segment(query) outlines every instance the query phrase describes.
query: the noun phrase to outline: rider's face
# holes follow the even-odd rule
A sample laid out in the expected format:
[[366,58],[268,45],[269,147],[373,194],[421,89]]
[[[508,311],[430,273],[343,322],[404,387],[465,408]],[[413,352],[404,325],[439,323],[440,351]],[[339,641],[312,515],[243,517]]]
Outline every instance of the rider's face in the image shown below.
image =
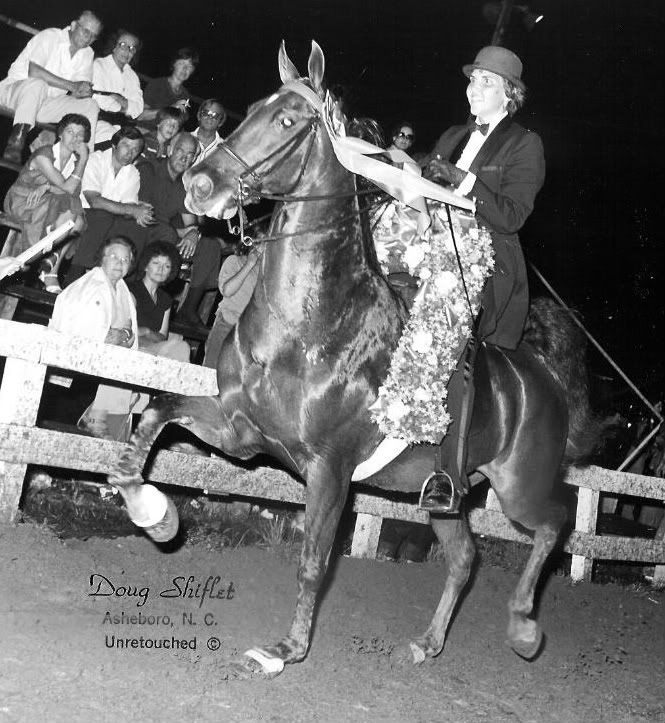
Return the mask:
[[484,122],[505,109],[508,100],[506,96],[502,77],[490,71],[475,69],[470,77],[466,93],[470,106],[470,112],[480,120]]

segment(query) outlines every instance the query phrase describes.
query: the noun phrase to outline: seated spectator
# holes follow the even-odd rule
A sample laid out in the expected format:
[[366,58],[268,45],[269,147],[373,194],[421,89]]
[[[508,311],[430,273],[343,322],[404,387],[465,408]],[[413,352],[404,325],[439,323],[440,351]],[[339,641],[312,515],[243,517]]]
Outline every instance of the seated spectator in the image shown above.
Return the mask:
[[[67,114],[59,122],[57,128],[57,142],[53,145],[43,146],[34,152],[21,170],[17,179],[7,192],[4,202],[4,208],[10,220],[21,224],[21,231],[12,244],[4,251],[8,254],[18,255],[41,239],[51,230],[72,219],[75,223],[74,233],[80,232],[85,226],[82,204],[80,199],[81,181],[87,166],[89,154],[87,143],[90,139],[90,124],[86,117],[76,114]],[[65,250],[61,249],[42,261],[40,269],[40,279],[48,292],[60,292],[56,273]]]
[[157,356],[162,356],[184,362],[190,362],[190,348],[180,335],[168,332],[173,298],[163,290],[163,286],[174,279],[180,266],[180,257],[176,248],[171,244],[158,241],[150,244],[144,250],[138,265],[138,272],[143,277],[129,283],[128,287],[134,298],[137,310],[139,345],[139,349]]
[[168,146],[171,141],[180,131],[184,122],[185,117],[181,111],[174,107],[166,107],[158,111],[156,118],[156,131],[145,134],[145,143],[142,158],[146,160],[151,161],[167,157]]
[[[132,296],[123,279],[130,270],[135,260],[135,247],[129,239],[118,236],[105,241],[99,251],[95,267],[65,289],[57,298],[49,327],[59,332],[133,349],[138,349],[138,328],[136,312]],[[127,426],[131,411],[139,396],[130,390],[115,386],[100,385],[93,402],[84,412],[78,425],[95,436],[117,439],[126,439]]]
[[195,163],[198,150],[198,142],[190,133],[181,132],[172,141],[168,151],[168,157],[151,163],[143,161],[138,166],[141,178],[139,198],[154,209],[154,224],[136,230],[138,245],[142,248],[151,241],[160,240],[168,241],[177,247],[182,258],[191,264],[190,288],[178,314],[179,320],[193,327],[204,328],[198,313],[198,307],[206,290],[217,289],[217,277],[221,263],[222,247],[226,245],[221,239],[202,235],[199,227],[203,220],[187,211],[184,204],[186,194],[181,176]]
[[153,222],[153,211],[151,205],[139,200],[140,175],[133,164],[143,149],[143,137],[140,131],[132,126],[125,126],[114,134],[111,148],[104,151],[95,151],[90,157],[82,183],[82,188],[86,209],[87,231],[81,236],[66,281],[70,283],[94,266],[100,245],[108,238],[118,235],[128,236],[135,243],[133,232],[136,225],[146,226]]
[[133,68],[141,46],[141,41],[137,36],[123,29],[119,29],[111,35],[105,56],[95,60],[93,66],[93,85],[95,91],[104,91],[103,95],[96,93],[92,96],[100,107],[100,114],[94,139],[96,144],[108,142],[117,131],[131,119],[136,119],[144,110],[143,94],[139,79]]
[[179,49],[172,59],[169,77],[161,77],[150,80],[147,84],[144,91],[144,98],[145,108],[140,117],[140,121],[154,121],[159,109],[170,106],[174,106],[185,112],[189,105],[190,94],[184,84],[194,72],[199,61],[199,55],[194,49],[187,47]]
[[[0,103],[14,110],[14,124],[4,152],[4,159],[13,163],[20,164],[28,133],[37,122],[58,122],[65,114],[74,113],[85,116],[89,122],[92,140],[94,138],[99,108],[92,98],[92,71],[94,55],[90,47],[101,31],[101,22],[92,11],[85,11],[65,29],[51,28],[41,31],[30,40],[9,69],[8,77],[0,82]],[[91,150],[94,142],[90,140]]]
[[226,337],[237,323],[242,313],[251,300],[258,277],[261,252],[257,246],[247,246],[242,243],[237,243],[236,253],[226,258],[220,270],[218,282],[222,299],[218,306],[214,323],[207,340],[203,365],[212,368],[216,368],[223,342]]
[[219,135],[218,131],[224,123],[226,119],[226,112],[220,101],[213,98],[203,101],[198,111],[197,118],[200,124],[192,133],[199,143],[199,153],[196,159],[197,163],[201,161],[213,152],[222,141],[222,137]]

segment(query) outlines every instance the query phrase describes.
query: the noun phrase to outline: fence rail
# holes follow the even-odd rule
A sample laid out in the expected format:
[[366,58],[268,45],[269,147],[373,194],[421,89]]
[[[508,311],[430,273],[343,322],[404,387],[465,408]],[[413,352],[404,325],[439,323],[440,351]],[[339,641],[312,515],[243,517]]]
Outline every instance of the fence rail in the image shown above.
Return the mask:
[[[194,395],[208,395],[217,393],[216,375],[213,370],[58,333],[41,326],[0,320],[0,357],[6,358],[0,393],[0,521],[15,520],[28,464],[105,474],[117,459],[122,447],[121,443],[39,428],[35,424],[48,367],[86,374],[123,383],[132,387]],[[564,543],[564,549],[573,555],[571,577],[575,580],[590,579],[594,559],[609,559],[656,564],[655,583],[665,583],[665,540],[596,535],[596,526],[600,493],[633,495],[665,502],[665,485],[662,479],[592,467],[570,470],[564,482],[579,488],[576,528]],[[210,493],[305,504],[304,486],[282,469],[233,463],[222,457],[199,457],[160,449],[146,473],[148,480],[158,483],[202,489]],[[351,554],[367,557],[375,556],[382,518],[427,522],[429,516],[415,504],[390,501],[377,494],[355,493],[352,500],[353,510],[358,513]],[[473,532],[503,539],[529,543],[531,539],[512,525],[499,509],[495,495],[490,494],[485,507],[470,510],[470,524]]]

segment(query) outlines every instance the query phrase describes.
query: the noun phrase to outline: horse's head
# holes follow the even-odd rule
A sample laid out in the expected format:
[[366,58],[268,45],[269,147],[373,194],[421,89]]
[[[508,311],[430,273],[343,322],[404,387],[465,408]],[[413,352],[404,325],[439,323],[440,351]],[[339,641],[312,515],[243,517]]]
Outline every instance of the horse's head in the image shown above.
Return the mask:
[[324,55],[321,49],[313,40],[306,78],[301,78],[296,68],[287,55],[283,41],[279,51],[279,71],[283,85],[276,93],[252,105],[244,121],[215,152],[184,175],[184,183],[187,191],[186,206],[190,212],[218,218],[232,218],[240,204],[256,193],[279,195],[291,193],[298,187],[307,172],[309,177],[314,170],[315,152],[322,134],[318,133],[323,94]]

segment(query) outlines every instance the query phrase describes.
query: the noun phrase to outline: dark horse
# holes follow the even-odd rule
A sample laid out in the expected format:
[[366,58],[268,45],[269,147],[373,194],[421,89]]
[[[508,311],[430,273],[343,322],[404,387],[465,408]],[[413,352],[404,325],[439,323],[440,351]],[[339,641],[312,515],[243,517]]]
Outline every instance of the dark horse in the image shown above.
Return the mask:
[[[321,119],[324,60],[322,50],[313,42],[307,78],[301,78],[282,47],[279,54],[280,75],[284,84],[275,94],[253,106],[244,122],[229,136],[224,146],[186,175],[187,205],[192,212],[227,218],[234,214],[246,191],[285,196],[274,212],[254,296],[231,336],[225,340],[218,365],[218,397],[159,396],[147,408],[110,481],[124,493],[130,515],[158,541],[170,538],[178,525],[174,507],[142,481],[142,470],[153,442],[167,423],[179,423],[224,453],[242,459],[267,452],[306,482],[306,519],[298,572],[297,604],[291,629],[279,642],[249,651],[243,668],[271,675],[305,658],[310,642],[313,613],[355,466],[372,454],[382,436],[367,412],[387,371],[404,323],[405,309],[378,269],[372,244],[363,233],[353,175],[338,162]],[[478,470],[489,479],[508,518],[535,533],[532,554],[509,604],[508,642],[525,659],[537,655],[543,635],[532,617],[535,585],[565,519],[564,507],[552,499],[552,491],[564,465],[578,461],[586,444],[583,432],[588,410],[582,346],[565,314],[549,303],[534,306],[523,344],[513,353],[481,344],[476,363],[476,392],[469,443],[469,470]],[[443,648],[446,631],[458,599],[470,575],[475,550],[465,513],[453,516],[432,516],[432,525],[444,549],[449,569],[441,601],[427,630],[410,645],[416,663],[438,654]],[[386,470],[363,482],[386,490],[416,493],[431,470],[433,453],[421,445],[410,450]]]

